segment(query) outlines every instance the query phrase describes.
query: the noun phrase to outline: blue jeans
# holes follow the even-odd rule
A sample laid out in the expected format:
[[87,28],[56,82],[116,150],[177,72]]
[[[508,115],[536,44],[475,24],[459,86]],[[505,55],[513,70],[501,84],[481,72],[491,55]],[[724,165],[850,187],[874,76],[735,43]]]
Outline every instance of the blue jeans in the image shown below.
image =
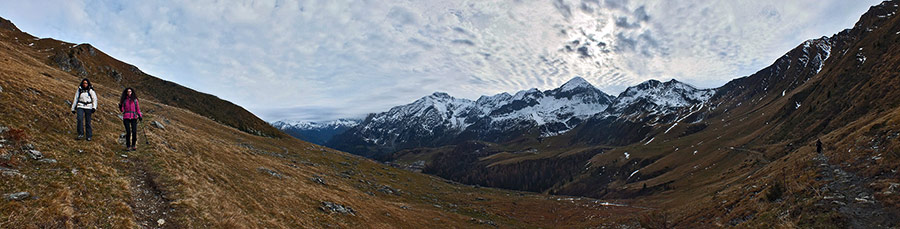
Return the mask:
[[79,136],[83,135],[88,138],[92,138],[92,131],[91,118],[93,111],[90,109],[86,109],[78,108],[76,109],[77,113],[77,132]]

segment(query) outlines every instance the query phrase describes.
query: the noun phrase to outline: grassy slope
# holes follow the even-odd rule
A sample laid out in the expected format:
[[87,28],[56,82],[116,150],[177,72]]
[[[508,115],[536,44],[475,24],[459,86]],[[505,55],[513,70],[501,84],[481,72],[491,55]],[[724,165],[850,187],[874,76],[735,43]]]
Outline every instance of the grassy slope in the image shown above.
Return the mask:
[[[34,58],[47,55],[28,47],[29,42],[13,39],[0,32],[0,88],[0,125],[13,128],[2,135],[7,141],[0,150],[0,154],[12,155],[12,160],[2,162],[2,166],[18,170],[23,176],[3,176],[0,187],[1,194],[28,191],[35,197],[22,201],[1,201],[0,206],[0,227],[133,227],[137,225],[154,225],[159,218],[165,219],[168,227],[423,227],[427,225],[442,225],[452,227],[479,227],[478,220],[492,221],[500,225],[520,227],[582,227],[608,224],[640,209],[603,206],[588,199],[560,200],[556,197],[458,185],[432,177],[391,168],[354,156],[290,138],[275,139],[255,136],[221,124],[187,110],[162,104],[152,98],[143,101],[147,121],[159,121],[165,125],[164,129],[144,126],[150,145],[141,144],[136,152],[121,152],[122,146],[115,141],[123,128],[112,107],[120,87],[99,82],[94,85],[101,98],[100,108],[94,117],[94,142],[74,141],[74,120],[65,101],[71,99],[73,86],[82,78],[48,65],[45,60]],[[18,146],[31,143],[47,157],[59,160],[55,165],[23,158]],[[356,210],[356,216],[325,212],[319,209],[323,200],[349,206]],[[274,169],[282,178],[270,175],[258,168]],[[326,186],[311,180],[314,175],[326,180]],[[391,187],[393,195],[379,191],[384,185]]]
[[[126,87],[134,87],[143,98],[153,98],[160,103],[183,108],[226,125],[234,127],[246,132],[261,136],[278,137],[289,137],[268,124],[240,106],[212,95],[200,92],[144,73],[137,67],[115,59],[89,44],[74,44],[49,38],[39,39],[17,29],[10,21],[0,18],[0,29],[4,32],[7,39],[20,42],[39,52],[30,53],[34,58],[51,66],[60,68],[74,75],[90,78],[92,82],[102,84],[112,88],[118,87],[120,91]],[[119,96],[119,92],[103,96],[109,98],[115,98]]]

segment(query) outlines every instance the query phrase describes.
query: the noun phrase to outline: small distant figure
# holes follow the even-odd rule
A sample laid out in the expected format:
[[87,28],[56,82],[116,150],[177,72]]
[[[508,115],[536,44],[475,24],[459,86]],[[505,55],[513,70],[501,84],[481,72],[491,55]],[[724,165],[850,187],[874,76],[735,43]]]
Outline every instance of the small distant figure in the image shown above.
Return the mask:
[[79,85],[71,107],[71,112],[76,115],[76,126],[78,135],[75,140],[85,139],[88,141],[92,141],[92,128],[91,117],[97,108],[97,96],[90,82],[87,78],[84,78]]
[[817,153],[821,154],[822,152],[822,143],[819,138],[818,140],[817,138],[816,145]]

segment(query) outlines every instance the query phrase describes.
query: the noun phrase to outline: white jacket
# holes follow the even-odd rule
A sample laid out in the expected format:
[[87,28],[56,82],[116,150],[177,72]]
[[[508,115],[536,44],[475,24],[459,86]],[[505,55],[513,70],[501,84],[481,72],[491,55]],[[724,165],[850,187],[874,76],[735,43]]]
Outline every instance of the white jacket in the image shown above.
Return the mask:
[[95,93],[93,89],[89,89],[87,90],[81,90],[77,90],[72,104],[71,111],[73,111],[77,108],[88,109],[97,109],[97,102],[98,98]]

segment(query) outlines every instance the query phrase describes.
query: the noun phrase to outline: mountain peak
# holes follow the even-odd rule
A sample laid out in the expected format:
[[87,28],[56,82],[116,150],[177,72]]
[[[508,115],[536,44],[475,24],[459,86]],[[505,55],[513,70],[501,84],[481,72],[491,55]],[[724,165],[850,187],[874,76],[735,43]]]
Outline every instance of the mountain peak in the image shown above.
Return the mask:
[[20,31],[11,21],[6,19],[2,17],[0,17],[0,29],[6,29],[12,31],[18,32]]
[[663,84],[661,81],[654,79],[650,79],[634,86],[629,87],[625,90],[627,91],[632,90],[644,90],[652,88],[656,88]]
[[576,76],[561,86],[559,87],[564,91],[566,91],[578,88],[593,88],[595,87],[583,78],[579,76]]
[[654,79],[650,79],[648,80],[643,82],[638,85],[644,84],[647,84],[654,85],[662,83],[661,81]]
[[431,94],[423,97],[417,100],[418,103],[424,102],[429,104],[434,103],[441,103],[444,101],[449,101],[457,99],[453,97],[452,96],[445,92],[435,92]]
[[671,79],[667,81],[663,82],[655,79],[650,79],[639,84],[628,88],[629,89],[641,89],[641,90],[653,88],[666,87],[685,87],[696,88],[686,83],[679,81],[675,79]]
[[444,98],[449,98],[451,97],[448,93],[444,92],[435,92],[431,95],[430,95],[431,97]]

